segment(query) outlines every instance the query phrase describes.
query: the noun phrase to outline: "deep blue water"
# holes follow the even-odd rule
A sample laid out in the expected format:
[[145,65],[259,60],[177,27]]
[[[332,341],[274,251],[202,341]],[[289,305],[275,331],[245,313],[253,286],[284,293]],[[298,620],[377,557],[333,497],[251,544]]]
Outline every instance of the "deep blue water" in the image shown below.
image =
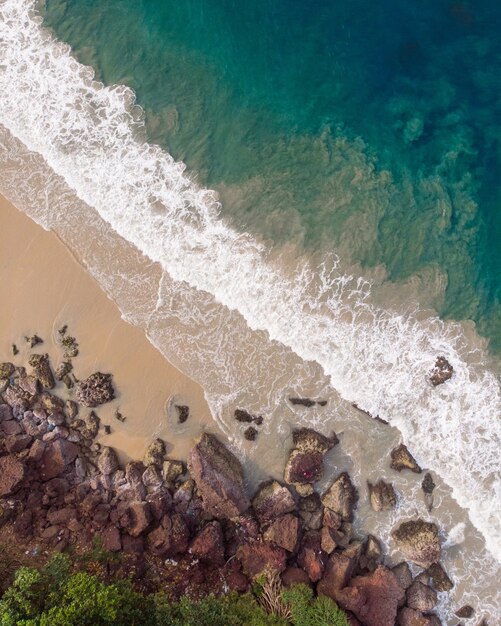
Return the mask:
[[492,0],[456,3],[443,0],[398,1],[338,0],[107,0],[47,0],[46,23],[71,46],[80,60],[95,67],[99,77],[107,83],[124,82],[133,88],[146,112],[150,140],[160,143],[198,175],[200,182],[219,191],[225,212],[239,226],[279,242],[294,240],[303,251],[338,249],[342,258],[368,268],[383,264],[390,280],[397,281],[439,270],[447,284],[443,298],[438,290],[434,302],[442,316],[475,320],[495,351],[501,351],[501,249],[500,146],[501,4]]

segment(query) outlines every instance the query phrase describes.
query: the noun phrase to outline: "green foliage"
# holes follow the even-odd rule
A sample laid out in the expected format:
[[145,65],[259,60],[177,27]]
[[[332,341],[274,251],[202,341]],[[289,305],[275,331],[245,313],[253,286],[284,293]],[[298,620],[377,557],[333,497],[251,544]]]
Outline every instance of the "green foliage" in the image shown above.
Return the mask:
[[292,621],[295,626],[349,626],[346,615],[337,605],[334,601],[325,596],[320,596],[313,599],[313,592],[310,587],[301,584],[292,587],[282,592],[282,596],[284,600],[289,606],[292,616]]

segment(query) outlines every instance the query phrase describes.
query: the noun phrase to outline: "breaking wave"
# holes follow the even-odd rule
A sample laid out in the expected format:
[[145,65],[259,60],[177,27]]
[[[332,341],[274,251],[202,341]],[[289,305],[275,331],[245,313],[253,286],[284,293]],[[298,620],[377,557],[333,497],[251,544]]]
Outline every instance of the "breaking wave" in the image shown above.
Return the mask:
[[[491,552],[501,561],[500,387],[481,342],[463,324],[447,323],[418,310],[392,311],[371,304],[371,283],[343,272],[340,260],[333,255],[316,264],[305,258],[295,258],[293,250],[271,248],[247,234],[238,232],[220,217],[216,193],[200,187],[168,153],[146,142],[141,108],[135,105],[134,92],[123,86],[105,86],[95,81],[93,69],[81,65],[72,57],[70,47],[57,41],[42,27],[35,0],[0,0],[0,121],[31,150],[40,153],[55,172],[119,234],[176,279],[213,295],[217,301],[242,314],[250,328],[264,330],[304,359],[319,363],[341,396],[396,426],[423,465],[433,468],[449,484],[458,503],[469,511],[471,521],[482,533]],[[452,380],[433,389],[427,378],[438,354],[447,358],[455,369]]]

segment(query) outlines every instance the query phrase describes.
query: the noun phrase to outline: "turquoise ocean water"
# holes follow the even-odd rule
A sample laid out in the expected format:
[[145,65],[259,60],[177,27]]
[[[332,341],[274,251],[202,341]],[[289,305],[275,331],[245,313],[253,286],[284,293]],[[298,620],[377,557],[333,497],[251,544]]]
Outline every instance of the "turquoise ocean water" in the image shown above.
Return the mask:
[[294,242],[299,253],[336,250],[345,262],[362,266],[361,274],[382,265],[386,281],[405,281],[418,276],[417,298],[433,305],[444,318],[473,319],[495,353],[501,351],[501,264],[500,131],[501,5],[491,0],[457,3],[439,0],[416,2],[349,0],[253,0],[245,3],[234,0],[47,0],[45,20],[60,40],[68,42],[79,61],[94,66],[98,78],[108,84],[124,83],[133,88],[146,114],[149,140],[166,147],[176,160],[183,160],[201,184],[219,191],[223,213],[231,217],[238,229],[259,233],[275,243]]

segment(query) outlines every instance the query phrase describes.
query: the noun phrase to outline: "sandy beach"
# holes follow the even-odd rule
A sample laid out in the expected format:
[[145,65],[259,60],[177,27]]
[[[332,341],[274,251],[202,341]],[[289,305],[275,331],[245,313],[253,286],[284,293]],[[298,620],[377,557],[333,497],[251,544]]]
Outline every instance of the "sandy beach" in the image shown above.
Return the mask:
[[[43,340],[36,351],[47,352],[56,366],[62,361],[62,351],[58,339],[58,329],[66,324],[69,333],[77,339],[80,348],[79,355],[73,360],[76,377],[83,378],[98,370],[113,374],[117,395],[114,401],[101,407],[98,412],[103,423],[111,426],[111,434],[101,436],[102,442],[114,447],[123,459],[140,458],[152,438],[161,436],[168,444],[168,452],[174,457],[184,458],[196,437],[212,419],[202,388],[172,365],[149,343],[142,331],[123,320],[115,304],[107,297],[89,274],[80,266],[54,233],[44,230],[19,211],[4,198],[0,196],[0,283],[3,287],[3,305],[0,309],[0,323],[2,330],[0,341],[0,359],[20,364],[26,361],[30,349],[24,337],[37,333]],[[189,405],[190,416],[187,422],[179,425],[175,404]],[[71,397],[62,383],[58,383],[57,393]],[[127,419],[122,423],[114,417],[117,410]],[[16,357],[12,352],[13,343],[20,351]]]

